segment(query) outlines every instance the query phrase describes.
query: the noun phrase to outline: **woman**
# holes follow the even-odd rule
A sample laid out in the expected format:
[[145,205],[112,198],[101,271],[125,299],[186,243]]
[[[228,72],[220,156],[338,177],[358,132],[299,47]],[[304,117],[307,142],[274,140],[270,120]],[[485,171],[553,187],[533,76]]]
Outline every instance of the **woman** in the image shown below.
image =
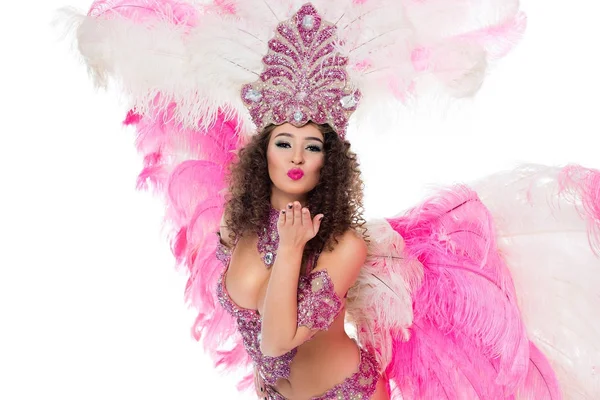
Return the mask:
[[[78,27],[79,47],[98,85],[113,77],[123,85],[134,105],[125,122],[137,126],[137,145],[145,160],[139,183],[150,183],[166,196],[167,219],[173,231],[173,255],[191,272],[185,294],[199,313],[192,332],[218,364],[232,370],[253,361],[258,395],[274,399],[348,399],[363,398],[408,400],[525,398],[538,400],[600,396],[596,369],[600,355],[595,339],[600,326],[591,306],[573,320],[560,283],[567,282],[578,290],[568,295],[594,305],[598,303],[600,238],[600,172],[581,168],[524,168],[487,178],[476,190],[462,185],[445,189],[399,216],[368,225],[369,240],[365,242],[366,227],[361,216],[361,186],[357,161],[344,138],[351,117],[364,95],[372,110],[412,97],[432,80],[457,97],[472,94],[480,87],[489,60],[504,55],[525,24],[514,1],[482,7],[478,0],[459,2],[398,0],[321,2],[327,18],[309,3],[297,8],[295,2],[214,2],[207,7],[181,1],[97,1]],[[250,144],[240,149],[231,174],[227,202],[225,172],[244,137],[252,136]],[[358,346],[344,332],[344,317],[355,326]],[[577,232],[576,240],[564,241],[565,232]],[[221,246],[212,234],[220,227]]]
[[[230,195],[220,232],[223,244],[230,250],[231,256],[221,281],[222,289],[220,297],[224,306],[258,310],[261,329],[247,331],[240,325],[240,331],[251,332],[243,337],[257,366],[256,371],[257,395],[289,399],[330,398],[341,389],[348,398],[361,394],[364,399],[388,399],[384,381],[372,356],[360,349],[344,330],[344,299],[365,261],[367,252],[362,225],[362,189],[357,160],[347,141],[342,141],[329,126],[310,123],[301,127],[287,123],[268,127],[240,151],[238,164],[234,164],[230,186]],[[333,291],[324,295],[339,303],[321,315],[331,320],[319,330],[311,319],[302,318],[298,313],[310,309],[323,313],[323,308],[316,310],[318,299],[298,301],[298,283],[301,276],[312,281],[325,278],[333,284]],[[260,236],[277,235],[274,261],[261,257]],[[266,357],[283,358],[289,365],[289,371],[276,370],[280,374],[273,374],[262,360]],[[264,221],[270,218],[276,219],[276,227]],[[260,349],[251,350],[257,343]]]

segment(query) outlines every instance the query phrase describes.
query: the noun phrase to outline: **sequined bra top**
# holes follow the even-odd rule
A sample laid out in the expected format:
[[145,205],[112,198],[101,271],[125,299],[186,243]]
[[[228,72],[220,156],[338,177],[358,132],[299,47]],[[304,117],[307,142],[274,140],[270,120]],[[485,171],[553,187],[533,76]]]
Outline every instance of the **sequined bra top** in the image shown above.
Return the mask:
[[[262,318],[257,310],[240,307],[231,300],[225,285],[225,275],[228,268],[232,251],[219,243],[216,256],[225,266],[224,270],[220,276],[217,286],[217,297],[222,307],[236,319],[238,329],[242,336],[244,347],[258,369],[265,382],[270,385],[274,385],[279,378],[288,379],[290,375],[290,365],[297,352],[296,348],[280,356],[274,357],[263,355],[260,349]],[[332,281],[325,269],[309,273],[299,278],[298,295],[298,326],[306,326],[311,329],[326,330],[338,314],[342,306],[342,302],[335,292]],[[314,267],[316,259],[311,263]]]

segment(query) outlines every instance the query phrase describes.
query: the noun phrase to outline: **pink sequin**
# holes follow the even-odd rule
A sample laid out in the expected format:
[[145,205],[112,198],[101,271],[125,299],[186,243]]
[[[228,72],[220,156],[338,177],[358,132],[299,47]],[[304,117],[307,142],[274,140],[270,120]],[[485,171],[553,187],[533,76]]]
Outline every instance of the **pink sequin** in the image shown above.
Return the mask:
[[[222,307],[233,316],[236,320],[239,332],[241,333],[245,349],[259,370],[265,382],[270,385],[274,385],[278,378],[288,379],[290,374],[290,365],[298,349],[293,349],[287,353],[277,357],[271,357],[263,355],[260,349],[260,337],[262,320],[257,310],[248,309],[238,306],[232,301],[227,292],[224,281],[226,270],[220,277],[217,286],[217,296]],[[228,263],[229,257],[225,257]]]
[[258,81],[243,86],[241,93],[242,100],[249,109],[251,117],[256,126],[261,129],[271,124],[277,125],[288,122],[296,126],[302,126],[311,121],[321,124],[328,123],[343,139],[345,135],[349,117],[355,111],[361,96],[360,90],[350,86],[346,68],[349,59],[336,52],[336,26],[323,20],[311,4],[305,4],[290,20],[282,22],[277,27],[275,37],[268,42],[268,53],[263,59],[265,68]]
[[310,273],[312,274],[300,277],[298,288],[298,326],[305,326],[310,329],[327,330],[332,323],[342,307],[342,302],[337,295],[332,282],[326,270],[321,270]]

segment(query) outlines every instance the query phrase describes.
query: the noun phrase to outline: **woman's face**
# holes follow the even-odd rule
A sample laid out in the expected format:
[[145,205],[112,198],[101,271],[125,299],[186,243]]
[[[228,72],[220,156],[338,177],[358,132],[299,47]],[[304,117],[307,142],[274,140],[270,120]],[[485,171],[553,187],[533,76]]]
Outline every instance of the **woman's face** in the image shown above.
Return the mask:
[[276,127],[272,132],[268,145],[267,152],[268,170],[270,178],[275,188],[285,193],[295,195],[303,195],[315,188],[319,181],[321,168],[324,164],[324,137],[316,126],[309,124],[299,128],[287,123]]

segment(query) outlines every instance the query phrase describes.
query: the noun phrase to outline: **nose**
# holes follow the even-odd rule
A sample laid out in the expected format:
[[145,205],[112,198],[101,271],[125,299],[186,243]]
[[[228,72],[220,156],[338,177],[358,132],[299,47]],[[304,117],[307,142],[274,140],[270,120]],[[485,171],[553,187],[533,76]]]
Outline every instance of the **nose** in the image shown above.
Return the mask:
[[302,146],[297,146],[293,153],[291,162],[296,165],[300,165],[303,164],[304,160],[303,153],[303,149],[300,147]]

